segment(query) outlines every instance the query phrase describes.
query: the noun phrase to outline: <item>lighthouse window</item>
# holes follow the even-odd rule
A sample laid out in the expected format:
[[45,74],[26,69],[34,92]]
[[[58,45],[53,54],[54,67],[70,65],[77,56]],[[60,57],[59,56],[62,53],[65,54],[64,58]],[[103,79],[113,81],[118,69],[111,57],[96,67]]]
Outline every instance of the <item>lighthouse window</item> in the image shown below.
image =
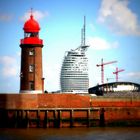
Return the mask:
[[30,37],[38,37],[38,33],[30,33]]
[[24,36],[26,38],[30,36],[30,33],[25,33]]
[[30,81],[29,84],[29,90],[34,90],[34,81]]
[[24,36],[25,38],[32,37],[38,37],[39,36],[37,32],[35,33],[25,33]]
[[30,50],[29,53],[30,56],[33,56],[35,54],[34,50]]
[[29,72],[34,72],[34,65],[32,64],[30,65],[29,66]]

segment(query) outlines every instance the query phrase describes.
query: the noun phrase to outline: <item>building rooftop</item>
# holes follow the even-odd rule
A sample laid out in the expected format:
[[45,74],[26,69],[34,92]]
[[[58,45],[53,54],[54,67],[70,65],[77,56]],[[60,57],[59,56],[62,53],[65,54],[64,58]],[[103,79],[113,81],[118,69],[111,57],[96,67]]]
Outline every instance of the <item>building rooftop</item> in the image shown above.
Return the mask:
[[25,22],[23,30],[25,31],[23,32],[39,32],[40,28],[39,24],[34,18],[32,14],[30,15],[30,19]]

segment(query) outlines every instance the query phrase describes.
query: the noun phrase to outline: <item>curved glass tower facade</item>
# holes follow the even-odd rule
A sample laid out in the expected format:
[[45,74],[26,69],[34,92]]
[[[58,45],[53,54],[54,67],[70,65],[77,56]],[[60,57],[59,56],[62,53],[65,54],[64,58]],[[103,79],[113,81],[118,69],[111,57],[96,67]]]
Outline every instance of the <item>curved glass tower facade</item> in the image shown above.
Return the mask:
[[86,51],[89,46],[88,46],[84,45],[86,46],[81,46],[74,50],[73,50],[66,52],[62,65],[60,79],[61,88],[61,92],[70,93],[88,93],[89,82],[88,71],[88,60],[85,54]]

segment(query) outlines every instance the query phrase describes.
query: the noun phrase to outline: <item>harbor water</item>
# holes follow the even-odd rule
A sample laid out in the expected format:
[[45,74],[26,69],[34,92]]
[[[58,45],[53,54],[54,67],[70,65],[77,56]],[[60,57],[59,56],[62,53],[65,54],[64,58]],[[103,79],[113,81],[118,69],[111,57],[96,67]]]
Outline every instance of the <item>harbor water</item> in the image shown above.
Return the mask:
[[33,128],[23,129],[12,129],[14,128],[8,129],[0,129],[0,140],[139,140],[140,138],[140,127],[95,127],[91,128],[58,128],[60,129],[50,128],[44,129],[40,128],[36,128],[32,129]]

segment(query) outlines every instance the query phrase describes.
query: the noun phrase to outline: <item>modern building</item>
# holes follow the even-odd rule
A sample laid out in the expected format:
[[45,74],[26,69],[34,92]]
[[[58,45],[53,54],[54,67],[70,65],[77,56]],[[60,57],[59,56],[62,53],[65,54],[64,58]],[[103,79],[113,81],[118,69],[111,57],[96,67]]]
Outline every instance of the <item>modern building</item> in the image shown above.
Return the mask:
[[88,93],[89,82],[88,73],[88,60],[85,54],[85,50],[86,51],[88,46],[81,46],[77,48],[77,49],[66,52],[62,66],[61,71],[61,76],[60,80],[61,84],[61,90],[62,92],[73,93]]
[[24,39],[21,39],[20,43],[21,51],[21,63],[20,82],[20,93],[43,93],[44,91],[44,79],[42,76],[42,56],[43,40],[39,38],[39,33],[40,27],[37,21],[36,21],[31,12],[30,19],[26,21],[23,28],[24,32]]
[[89,82],[88,73],[88,59],[85,54],[86,51],[89,46],[85,45],[85,17],[84,19],[84,26],[82,30],[82,42],[80,47],[79,47],[74,50],[67,51],[64,57],[64,58],[61,69],[60,82],[61,88],[61,92],[70,93],[88,93]]
[[135,92],[138,92],[140,95],[140,85],[136,83],[130,82],[111,82],[113,83],[108,83],[100,85],[94,86],[96,87],[89,88],[89,94],[95,94],[99,96],[102,95],[111,95],[109,96],[114,95],[122,96],[125,95],[132,95],[134,91]]

